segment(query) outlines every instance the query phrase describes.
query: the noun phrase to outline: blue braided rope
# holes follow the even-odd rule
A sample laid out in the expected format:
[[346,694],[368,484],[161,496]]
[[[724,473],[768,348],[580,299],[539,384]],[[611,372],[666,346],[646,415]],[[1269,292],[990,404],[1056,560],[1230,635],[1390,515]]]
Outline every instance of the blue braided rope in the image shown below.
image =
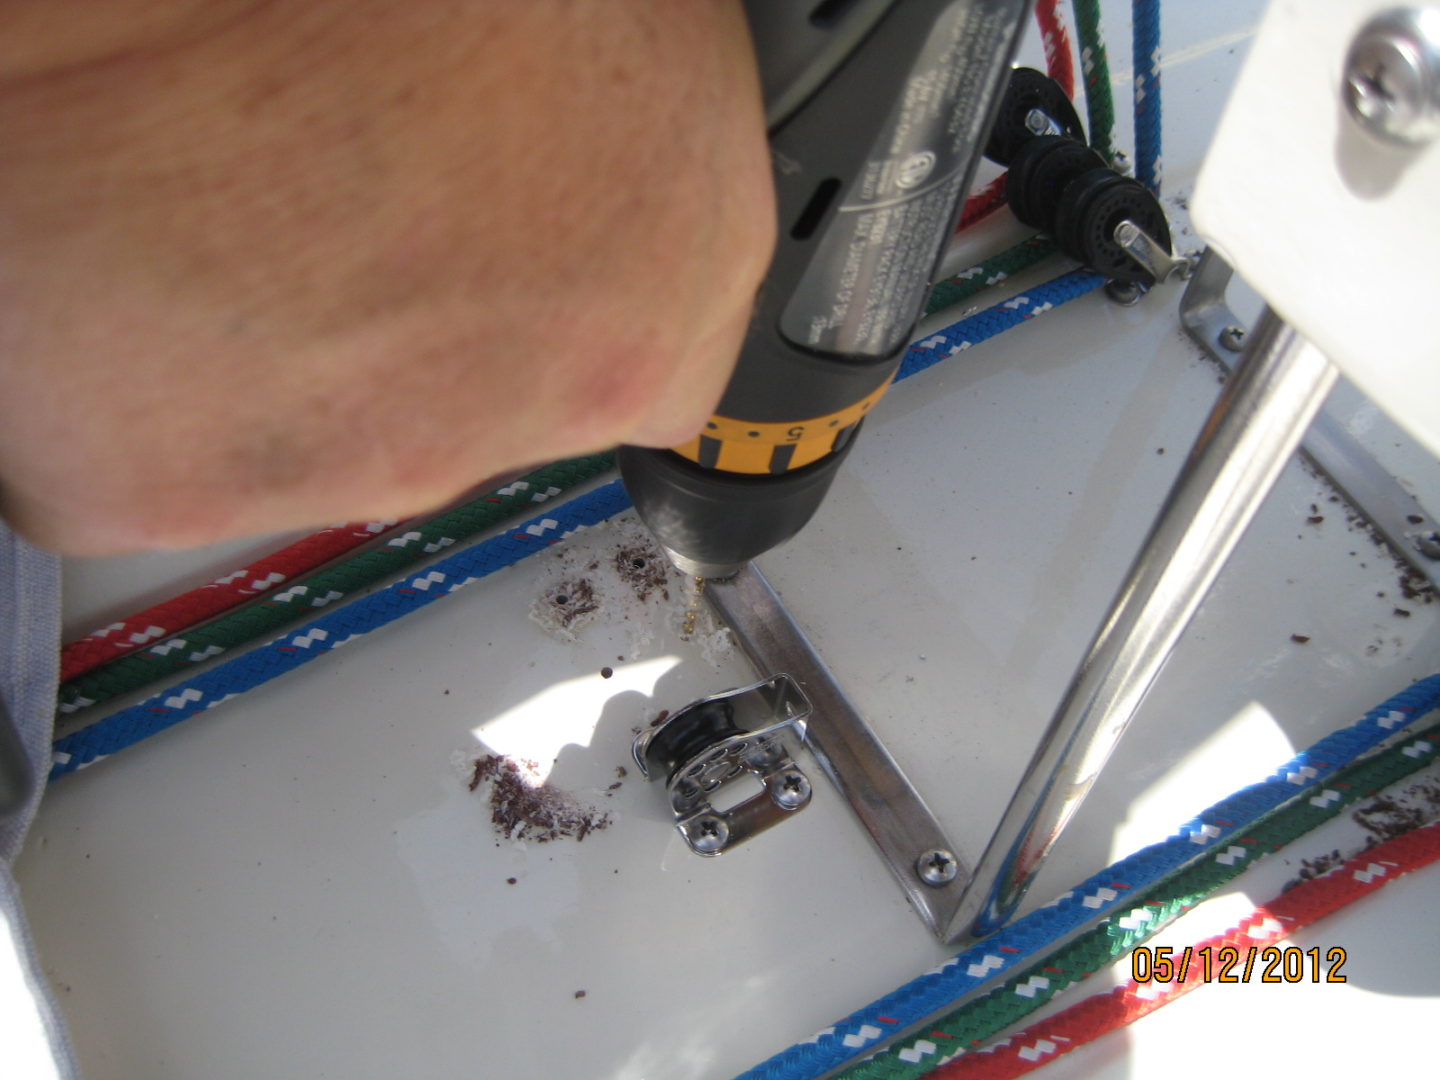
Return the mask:
[[1147,888],[1205,851],[1248,829],[1257,818],[1296,797],[1440,705],[1440,677],[1438,673],[1416,683],[1365,714],[1358,723],[1332,733],[1280,766],[1269,778],[1226,797],[1180,827],[1171,838],[1143,849],[1097,873],[1045,907],[1036,910],[836,1024],[745,1072],[738,1080],[811,1080],[871,1051],[879,1043],[938,1012],[953,1008],[957,1000],[1001,973],[1034,958],[1069,933],[1087,925],[1114,907],[1123,907],[1125,894]]
[[[54,742],[51,780],[80,769],[298,667],[371,630],[387,624],[564,538],[579,528],[600,523],[632,505],[619,480],[567,502],[505,534],[473,546],[379,592],[353,602],[272,641]],[[912,347],[897,378],[906,378],[945,358],[933,350],[942,339],[957,352],[1081,295],[1101,282],[1100,278],[1080,289],[1070,280],[1077,276],[1069,273],[1026,294],[983,311]]]
[[1132,49],[1134,69],[1134,122],[1136,145],[1136,176],[1152,193],[1159,194],[1162,178],[1161,145],[1162,121],[1160,71],[1161,41],[1159,0],[1132,0]]
[[50,780],[75,771],[303,665],[367,633],[452,594],[462,588],[555,543],[579,529],[600,523],[631,505],[618,479],[560,505],[514,529],[454,554],[371,595],[356,600],[270,642],[55,742]]
[[1025,293],[991,307],[912,344],[902,361],[896,381],[907,378],[1018,325],[1090,292],[1104,284],[1105,278],[1088,270],[1074,270]]

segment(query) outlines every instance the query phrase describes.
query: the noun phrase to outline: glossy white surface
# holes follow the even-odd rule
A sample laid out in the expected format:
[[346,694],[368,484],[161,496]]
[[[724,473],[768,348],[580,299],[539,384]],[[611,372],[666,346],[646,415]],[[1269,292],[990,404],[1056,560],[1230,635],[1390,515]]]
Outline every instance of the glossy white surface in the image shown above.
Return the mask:
[[[693,1080],[730,1077],[933,966],[942,956],[827,785],[794,821],[715,861],[691,856],[628,758],[632,732],[659,712],[752,677],[735,657],[713,666],[674,634],[665,611],[616,599],[574,644],[555,640],[527,617],[559,548],[54,786],[19,870],[35,929],[91,1079],[505,1077]],[[1217,390],[1217,374],[1180,333],[1172,287],[1127,310],[1095,293],[898,386],[883,402],[813,527],[762,565],[814,642],[972,861],[980,851]],[[1440,607],[1402,601],[1395,568],[1307,473],[1292,464],[1172,659],[1100,783],[1035,887],[1037,904],[1172,827],[1440,664]],[[1212,987],[1057,1066],[1050,1076],[1197,1077],[1325,1065],[1338,1070],[1417,1061],[1440,988],[1433,874],[1394,887],[1319,928],[1303,942],[1349,944],[1356,978],[1347,987]],[[1183,195],[1259,4],[1171,5],[1166,10],[1166,153],[1173,194]],[[519,847],[492,834],[488,809],[450,760],[489,747],[554,764],[549,779],[613,815],[612,826],[585,839]],[[73,630],[238,564],[229,550],[73,566]],[[1412,464],[1408,477],[1432,511],[1440,506],[1440,470],[1413,449],[1392,450]],[[1128,4],[1106,6],[1118,82],[1128,53]],[[1294,872],[1274,859],[1265,880],[1243,877],[1234,888],[1261,900]],[[1342,840],[1318,835],[1286,859],[1328,851]],[[610,553],[616,537],[599,528],[577,542]],[[1370,1035],[1394,1030],[1400,1042],[1379,1052]],[[1401,441],[1360,418],[1371,440]]]
[[1247,66],[1196,188],[1195,213],[1199,228],[1280,312],[1431,450],[1440,453],[1440,419],[1432,405],[1440,391],[1440,352],[1429,319],[1436,275],[1429,239],[1440,235],[1440,139],[1415,147],[1390,145],[1365,133],[1342,105],[1346,53],[1357,32],[1374,14],[1397,7],[1427,10],[1440,21],[1440,9],[1425,3],[1398,5],[1392,0],[1275,0],[1257,39],[1253,63]]

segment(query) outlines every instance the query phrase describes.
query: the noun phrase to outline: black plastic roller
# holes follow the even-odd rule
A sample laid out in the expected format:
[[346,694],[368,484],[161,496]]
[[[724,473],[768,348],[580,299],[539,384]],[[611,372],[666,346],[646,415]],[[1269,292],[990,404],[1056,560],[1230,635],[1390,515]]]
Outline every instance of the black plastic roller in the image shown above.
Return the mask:
[[1019,67],[1013,70],[983,154],[1001,166],[1009,166],[1024,144],[1038,135],[1029,125],[1030,114],[1037,111],[1048,117],[1060,134],[1083,142],[1085,136],[1081,122],[1073,104],[1058,83],[1042,72],[1031,68]]
[[662,777],[668,782],[673,779],[679,769],[717,743],[745,732],[734,724],[734,706],[728,700],[699,702],[678,713],[654,731],[644,749],[644,762],[648,776]]
[[1138,181],[1105,168],[1097,168],[1071,181],[1063,191],[1056,209],[1054,238],[1064,252],[1112,280],[1149,286],[1155,283],[1153,275],[1132,258],[1114,238],[1115,228],[1126,219],[1132,221],[1167,251],[1172,249],[1171,235],[1163,209],[1153,194]]
[[1097,168],[1105,169],[1105,161],[1099,153],[1083,143],[1065,136],[1040,136],[1032,139],[1022,146],[1013,160],[1007,178],[1007,201],[1018,221],[1049,233],[1053,233],[1056,209],[1062,192],[1071,181]]

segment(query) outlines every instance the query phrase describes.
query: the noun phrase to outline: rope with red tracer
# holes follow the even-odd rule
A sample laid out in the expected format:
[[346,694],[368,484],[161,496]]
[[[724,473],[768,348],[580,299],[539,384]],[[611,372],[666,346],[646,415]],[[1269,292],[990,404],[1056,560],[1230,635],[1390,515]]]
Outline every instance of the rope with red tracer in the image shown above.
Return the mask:
[[244,603],[369,542],[401,523],[393,520],[341,524],[318,531],[197,589],[178,595],[68,643],[61,650],[60,681],[68,681],[109,662],[178,633]]
[[[1040,32],[1046,59],[1047,73],[1060,85],[1067,97],[1073,98],[1075,93],[1075,70],[1070,38],[1059,10],[1059,0],[1039,0],[1035,8],[1035,16]],[[1002,174],[989,181],[987,186],[967,198],[956,231],[963,231],[997,211],[1006,204],[1006,177]]]
[[1229,931],[1173,952],[1186,960],[1183,975],[1176,964],[1174,981],[1138,983],[1132,979],[1108,992],[1094,995],[1032,1027],[1009,1037],[1006,1045],[969,1053],[933,1070],[926,1080],[1012,1080],[1166,1005],[1211,980],[1217,969],[1205,961],[1229,946],[1246,957],[1401,877],[1440,859],[1440,821],[1400,835],[1356,856],[1329,874],[1305,882],[1258,908]]

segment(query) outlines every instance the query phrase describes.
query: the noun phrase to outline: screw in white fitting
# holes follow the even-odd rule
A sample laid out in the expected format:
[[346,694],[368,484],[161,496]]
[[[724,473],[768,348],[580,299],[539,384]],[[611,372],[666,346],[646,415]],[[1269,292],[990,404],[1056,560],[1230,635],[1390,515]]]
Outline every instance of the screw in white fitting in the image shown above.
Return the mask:
[[1378,13],[1363,25],[1353,40],[1346,57],[1342,93],[1346,107],[1358,124],[1369,133],[1392,144],[1420,146],[1440,136],[1440,9],[1428,8],[1394,8]]

